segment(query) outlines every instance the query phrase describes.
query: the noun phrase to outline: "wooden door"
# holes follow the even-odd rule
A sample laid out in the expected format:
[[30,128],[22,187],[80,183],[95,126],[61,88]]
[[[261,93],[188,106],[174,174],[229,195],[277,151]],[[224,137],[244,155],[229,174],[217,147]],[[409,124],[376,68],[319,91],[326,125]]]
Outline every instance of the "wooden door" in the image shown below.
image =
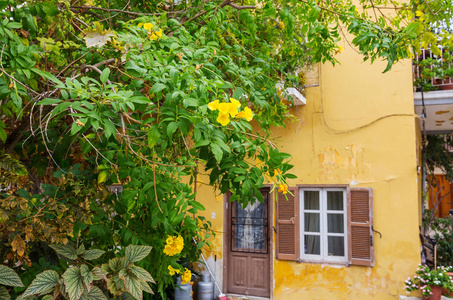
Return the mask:
[[269,190],[262,191],[264,202],[262,203],[257,200],[244,208],[236,203],[228,203],[227,216],[228,226],[227,259],[226,270],[227,288],[227,292],[235,294],[265,297],[270,297],[270,260],[272,248],[270,246],[270,241],[272,224],[269,224],[270,217],[269,206]]

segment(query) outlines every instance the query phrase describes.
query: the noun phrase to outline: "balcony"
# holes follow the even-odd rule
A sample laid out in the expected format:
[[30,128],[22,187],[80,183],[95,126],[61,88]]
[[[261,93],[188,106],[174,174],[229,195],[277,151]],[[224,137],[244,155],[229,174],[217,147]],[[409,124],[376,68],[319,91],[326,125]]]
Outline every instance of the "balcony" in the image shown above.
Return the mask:
[[413,64],[414,92],[414,100],[415,110],[418,115],[423,116],[424,114],[425,129],[428,134],[444,134],[453,132],[453,53],[441,49],[439,55],[434,55],[430,50],[422,50],[421,54]]

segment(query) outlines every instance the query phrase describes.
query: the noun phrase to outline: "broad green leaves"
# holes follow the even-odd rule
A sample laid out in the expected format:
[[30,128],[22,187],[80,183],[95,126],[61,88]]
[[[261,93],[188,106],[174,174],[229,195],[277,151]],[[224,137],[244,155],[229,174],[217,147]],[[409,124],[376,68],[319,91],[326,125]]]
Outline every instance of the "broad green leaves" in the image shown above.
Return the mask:
[[75,248],[69,245],[54,244],[48,245],[53,249],[60,255],[64,257],[69,259],[74,260],[78,257],[80,257],[85,260],[93,260],[97,259],[102,256],[105,252],[105,251],[97,249],[95,249],[85,250],[83,244],[76,250]]
[[77,258],[77,254],[76,250],[72,247],[68,245],[54,244],[48,245],[53,249],[60,255],[69,259],[73,260]]
[[45,294],[50,293],[59,282],[59,276],[57,272],[52,270],[48,270],[41,273],[37,275],[30,285],[21,296],[21,299],[25,298],[32,295],[41,295]]
[[81,254],[81,257],[86,260],[93,260],[97,259],[102,256],[105,252],[106,251],[95,249],[90,249],[92,250],[88,250]]
[[138,246],[130,245],[125,249],[126,259],[130,262],[136,262],[141,260],[148,256],[152,248],[151,246]]
[[24,286],[21,280],[14,270],[6,266],[2,265],[0,265],[0,283],[1,285],[12,286],[22,287]]
[[103,84],[105,84],[107,81],[110,74],[110,70],[109,68],[105,68],[102,72],[100,76],[100,79]]
[[84,282],[84,278],[82,277],[81,270],[77,267],[71,267],[73,268],[68,268],[62,276],[65,285],[65,289],[69,296],[70,300],[78,300],[81,296],[83,293],[85,289]]
[[[56,271],[50,270],[45,271],[37,275],[36,277],[20,297],[22,299],[32,296],[40,296],[45,295],[44,300],[50,297],[49,293],[53,292],[56,298],[60,292],[70,300],[103,300],[108,299],[99,287],[95,285],[101,281],[105,284],[112,295],[116,296],[126,292],[133,296],[136,299],[142,299],[143,291],[153,293],[147,282],[155,283],[149,272],[133,263],[141,260],[148,256],[152,247],[148,246],[141,246],[129,245],[126,249],[126,257],[115,257],[101,267],[95,267],[91,269],[85,264],[71,266],[60,276]],[[73,249],[69,246],[65,247],[54,247],[54,249],[61,255],[65,254],[65,257],[73,257],[79,255],[88,259],[97,259],[105,252],[97,249],[87,250],[81,245],[77,250]],[[11,286],[23,286],[22,282],[14,271],[6,266],[0,265],[0,284]],[[4,287],[0,286],[0,300],[9,299],[9,295]]]
[[3,286],[0,286],[0,300],[10,300],[11,298],[9,294],[7,289]]

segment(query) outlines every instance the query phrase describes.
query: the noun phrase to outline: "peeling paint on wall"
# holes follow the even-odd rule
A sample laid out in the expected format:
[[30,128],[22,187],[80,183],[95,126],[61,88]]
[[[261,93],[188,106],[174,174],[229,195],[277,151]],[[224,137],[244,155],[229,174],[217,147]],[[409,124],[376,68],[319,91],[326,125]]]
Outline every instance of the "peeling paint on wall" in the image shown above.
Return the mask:
[[[318,180],[332,179],[339,179],[343,182],[355,181],[358,175],[371,174],[371,166],[365,157],[365,146],[361,145],[350,144],[347,147],[337,148],[331,145],[319,152],[318,157],[319,166],[320,170],[318,176]],[[332,172],[340,169],[347,172],[340,175],[331,176]]]

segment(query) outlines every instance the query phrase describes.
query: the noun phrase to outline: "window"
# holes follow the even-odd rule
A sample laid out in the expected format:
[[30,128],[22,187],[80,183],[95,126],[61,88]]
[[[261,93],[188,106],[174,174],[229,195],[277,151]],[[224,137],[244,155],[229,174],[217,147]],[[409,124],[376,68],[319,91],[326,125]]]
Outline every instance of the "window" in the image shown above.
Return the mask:
[[300,239],[301,259],[315,261],[338,262],[347,262],[347,229],[346,198],[346,189],[322,188],[313,189],[307,188],[299,188],[300,210],[300,214],[301,218],[300,227],[301,238]]
[[279,192],[276,207],[276,248],[277,259],[310,262],[319,262],[349,264],[369,266],[374,266],[374,253],[372,223],[372,190],[368,188],[352,188],[345,186],[297,186],[288,189],[294,195],[286,194],[287,198]]

